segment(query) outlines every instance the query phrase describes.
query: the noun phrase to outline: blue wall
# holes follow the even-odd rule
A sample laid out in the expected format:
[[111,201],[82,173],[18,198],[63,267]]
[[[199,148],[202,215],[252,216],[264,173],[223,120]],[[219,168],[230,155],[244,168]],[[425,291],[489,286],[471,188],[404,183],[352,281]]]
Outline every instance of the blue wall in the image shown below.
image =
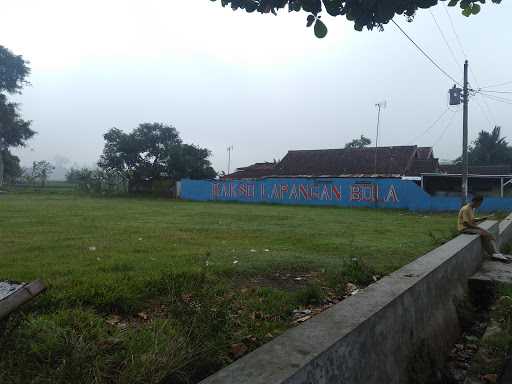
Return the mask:
[[[408,209],[414,211],[452,211],[460,209],[460,199],[452,197],[438,197],[430,196],[413,182],[397,179],[332,178],[281,178],[248,181],[242,180],[221,181],[215,180],[182,180],[180,197],[185,200],[206,201],[234,201],[252,203],[269,203],[299,205],[331,205],[357,207],[370,207]],[[512,198],[486,198],[479,211],[512,211]]]

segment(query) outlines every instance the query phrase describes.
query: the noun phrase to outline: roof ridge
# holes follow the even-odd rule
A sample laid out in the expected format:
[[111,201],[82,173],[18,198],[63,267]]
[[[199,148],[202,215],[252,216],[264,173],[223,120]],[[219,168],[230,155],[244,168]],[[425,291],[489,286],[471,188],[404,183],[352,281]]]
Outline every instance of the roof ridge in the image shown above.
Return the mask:
[[306,149],[288,150],[288,153],[293,152],[310,152],[333,151],[356,150],[373,150],[378,149],[401,148],[433,148],[431,147],[419,147],[416,145],[400,145],[396,146],[380,146],[376,147],[372,146],[368,146],[359,148],[336,148],[314,149]]

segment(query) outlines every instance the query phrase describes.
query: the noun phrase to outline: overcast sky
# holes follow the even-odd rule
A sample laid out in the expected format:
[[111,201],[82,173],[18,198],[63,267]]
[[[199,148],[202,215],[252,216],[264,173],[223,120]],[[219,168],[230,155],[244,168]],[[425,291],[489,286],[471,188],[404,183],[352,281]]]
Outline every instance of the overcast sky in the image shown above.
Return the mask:
[[[162,122],[175,125],[186,142],[211,149],[213,166],[219,171],[227,169],[227,146],[233,145],[232,168],[256,162],[282,158],[291,149],[339,148],[362,133],[374,140],[377,114],[375,103],[386,99],[388,105],[383,114],[380,145],[435,145],[435,154],[442,159],[456,158],[461,150],[462,112],[447,111],[438,124],[418,138],[447,108],[447,91],[453,83],[428,62],[392,24],[383,31],[354,32],[352,23],[343,18],[323,17],[329,28],[329,35],[323,40],[315,39],[312,30],[305,27],[306,14],[281,12],[276,16],[235,12],[209,0],[1,0],[0,43],[31,62],[31,84],[19,98],[24,117],[33,121],[33,127],[38,133],[27,148],[16,152],[25,164],[44,159],[51,160],[58,155],[78,164],[91,165],[97,161],[103,146],[103,133],[115,126],[128,132],[142,122]],[[478,83],[482,87],[512,80],[512,54],[511,1],[500,5],[486,4],[477,17],[465,18],[457,7],[448,9]],[[456,63],[440,34],[429,10],[420,10],[412,24],[401,17],[395,19],[443,68],[458,80],[462,80],[463,55],[445,11],[445,2],[431,9],[457,58]],[[502,126],[504,135],[512,137],[512,105],[488,100],[488,106],[478,95],[470,104],[470,141],[483,129],[488,129],[496,123]],[[492,90],[511,91],[512,84]],[[511,99],[512,94],[498,94]],[[472,77],[471,86],[478,87]]]

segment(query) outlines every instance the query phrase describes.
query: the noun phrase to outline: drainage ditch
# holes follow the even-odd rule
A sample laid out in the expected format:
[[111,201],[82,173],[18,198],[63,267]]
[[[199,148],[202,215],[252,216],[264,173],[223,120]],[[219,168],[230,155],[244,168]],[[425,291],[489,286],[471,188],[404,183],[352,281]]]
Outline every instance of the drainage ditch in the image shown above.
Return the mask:
[[512,384],[512,363],[510,358],[512,350],[512,286],[494,283],[470,280],[468,297],[457,305],[461,335],[458,340],[452,347],[443,367],[434,375],[437,379],[431,382],[437,384]]

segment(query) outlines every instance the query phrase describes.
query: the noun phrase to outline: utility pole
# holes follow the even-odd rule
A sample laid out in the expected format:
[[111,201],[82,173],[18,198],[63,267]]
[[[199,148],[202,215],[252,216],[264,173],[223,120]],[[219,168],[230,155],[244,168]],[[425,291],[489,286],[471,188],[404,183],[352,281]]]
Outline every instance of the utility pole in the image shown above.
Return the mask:
[[233,149],[234,148],[233,145],[229,145],[227,149],[228,153],[228,169],[227,173],[229,176],[230,172],[230,166],[231,156],[231,152]]
[[468,60],[466,60],[464,64],[464,73],[463,96],[463,139],[462,158],[463,162],[462,177],[462,182],[461,195],[462,205],[466,204],[468,197],[468,131],[468,103],[469,99],[468,82]]
[[377,157],[378,149],[379,129],[380,121],[381,109],[386,107],[387,104],[385,100],[374,105],[379,108],[378,109],[378,115],[376,131],[375,149],[374,162],[374,173],[376,176],[377,172]]

